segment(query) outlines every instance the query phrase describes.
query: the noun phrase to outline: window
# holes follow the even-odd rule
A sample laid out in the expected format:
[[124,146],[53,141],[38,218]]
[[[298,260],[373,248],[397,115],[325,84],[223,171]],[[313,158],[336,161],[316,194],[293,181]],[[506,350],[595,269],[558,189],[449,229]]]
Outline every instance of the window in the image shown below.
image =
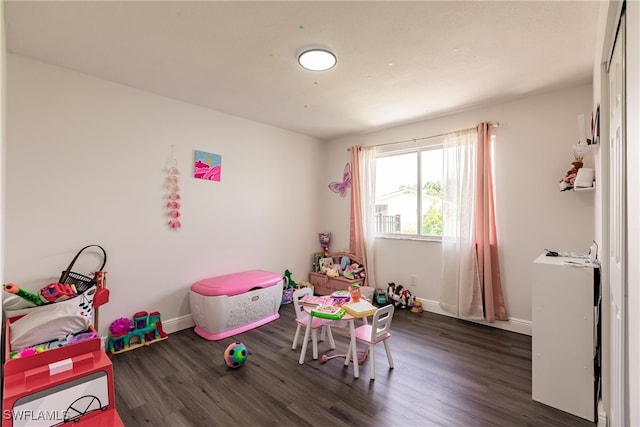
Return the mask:
[[376,231],[377,235],[399,236],[440,239],[442,235],[443,160],[443,149],[441,143],[417,148],[406,149],[401,152],[381,153],[376,160],[376,188],[375,192],[376,208]]

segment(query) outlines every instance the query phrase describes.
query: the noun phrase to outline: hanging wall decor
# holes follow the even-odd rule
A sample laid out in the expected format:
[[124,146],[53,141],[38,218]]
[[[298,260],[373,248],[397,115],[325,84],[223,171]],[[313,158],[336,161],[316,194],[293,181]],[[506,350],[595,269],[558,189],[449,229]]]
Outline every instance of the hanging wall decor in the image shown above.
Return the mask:
[[349,162],[345,166],[343,174],[343,182],[331,182],[328,186],[333,192],[338,193],[341,197],[345,197],[347,188],[349,188],[351,184],[351,166]]
[[178,180],[179,170],[177,166],[177,161],[173,156],[173,146],[172,149],[172,155],[169,161],[167,181],[168,195],[167,207],[168,211],[168,224],[171,229],[178,230],[181,226],[180,217],[181,215],[179,210],[181,205],[180,202],[180,198]]
[[221,181],[221,155],[195,150],[194,161],[194,178],[216,181]]

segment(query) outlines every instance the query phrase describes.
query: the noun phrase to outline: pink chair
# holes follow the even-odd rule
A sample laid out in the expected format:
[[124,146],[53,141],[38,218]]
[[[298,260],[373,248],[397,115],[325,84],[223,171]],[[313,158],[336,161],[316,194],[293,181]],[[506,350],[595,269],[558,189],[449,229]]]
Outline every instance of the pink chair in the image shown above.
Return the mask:
[[[297,326],[292,346],[293,351],[297,348],[297,343],[302,327],[306,328],[307,327],[310,314],[305,311],[303,306],[298,302],[301,298],[308,295],[313,296],[313,289],[309,287],[304,287],[294,291],[293,296],[293,304],[296,316],[296,320]],[[325,332],[328,336],[331,349],[335,349],[335,345],[330,326],[331,320],[323,319],[316,317],[312,317],[311,331],[312,335],[313,353],[313,359],[318,359],[318,345],[317,330],[321,328],[321,336],[320,341],[324,340]],[[304,361],[300,361],[301,365]]]
[[393,369],[393,361],[389,345],[388,339],[391,335],[389,332],[394,311],[394,305],[387,305],[377,309],[373,317],[371,324],[367,324],[360,326],[355,329],[355,336],[357,341],[363,342],[368,345],[368,351],[370,359],[370,376],[371,380],[375,380],[375,345],[380,342],[384,343],[390,369]]

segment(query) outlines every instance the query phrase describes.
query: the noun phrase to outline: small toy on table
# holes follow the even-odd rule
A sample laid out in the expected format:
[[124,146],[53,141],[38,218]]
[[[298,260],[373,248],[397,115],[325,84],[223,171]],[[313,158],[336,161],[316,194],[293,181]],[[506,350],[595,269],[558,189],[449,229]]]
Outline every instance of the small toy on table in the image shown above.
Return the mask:
[[334,291],[331,295],[331,297],[335,302],[338,306],[339,305],[349,302],[351,298],[351,295],[349,291],[345,290],[337,290],[339,291]]
[[351,302],[359,302],[361,299],[361,294],[360,285],[356,283],[350,285],[349,292],[350,292]]
[[311,310],[311,315],[315,317],[323,318],[333,320],[341,320],[345,313],[345,311],[343,308],[333,305],[321,305]]

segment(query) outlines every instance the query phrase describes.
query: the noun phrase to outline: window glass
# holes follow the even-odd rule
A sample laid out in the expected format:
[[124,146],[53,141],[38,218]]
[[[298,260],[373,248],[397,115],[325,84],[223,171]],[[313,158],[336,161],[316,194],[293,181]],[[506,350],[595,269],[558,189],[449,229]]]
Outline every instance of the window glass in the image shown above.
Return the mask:
[[442,236],[442,209],[443,187],[443,149],[432,149],[420,152],[421,160],[420,164],[421,174],[422,194],[421,203],[422,211],[421,234],[425,236]]
[[379,157],[376,162],[376,232],[387,234],[416,234],[418,229],[417,222],[417,213],[418,207],[416,193],[418,183],[417,152]]
[[440,238],[442,234],[442,198],[443,194],[442,175],[442,145],[415,148],[396,154],[385,153],[379,156],[376,161],[376,231],[378,235],[394,235],[398,236]]

